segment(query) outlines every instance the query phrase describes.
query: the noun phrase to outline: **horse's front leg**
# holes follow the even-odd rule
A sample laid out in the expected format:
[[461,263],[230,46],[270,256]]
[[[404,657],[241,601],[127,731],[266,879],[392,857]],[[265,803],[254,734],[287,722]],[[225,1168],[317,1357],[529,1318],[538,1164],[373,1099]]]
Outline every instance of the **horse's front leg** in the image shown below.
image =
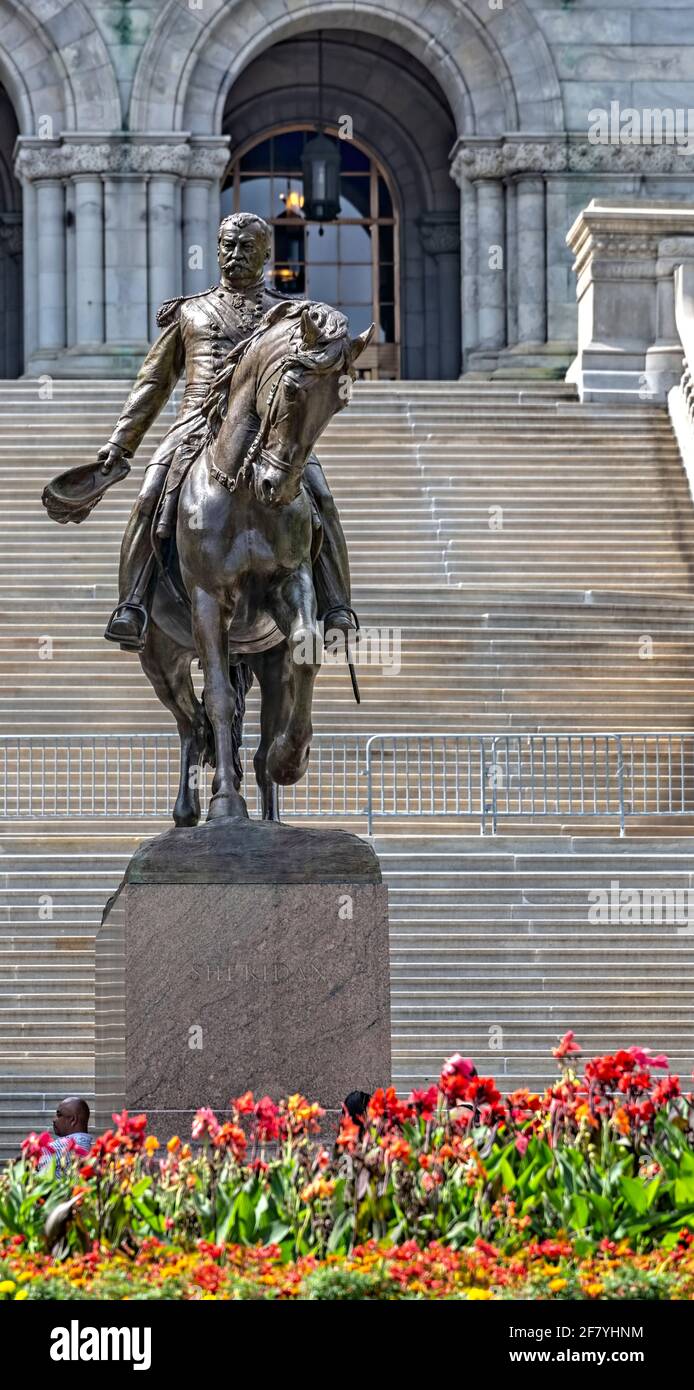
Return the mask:
[[267,772],[267,756],[276,734],[284,730],[289,719],[291,708],[292,677],[288,646],[286,639],[276,646],[249,659],[251,667],[259,682],[261,694],[260,713],[260,741],[254,757],[254,767],[261,800],[262,820],[280,822],[277,787]]
[[228,634],[221,606],[214,596],[196,586],[191,595],[193,632],[197,650],[203,667],[205,690],[205,708],[214,732],[216,761],[208,819],[226,816],[240,818],[248,816],[246,804],[235,785],[233,730],[235,698],[229,674],[228,651]]
[[269,750],[266,763],[267,775],[282,786],[296,783],[304,776],[308,763],[312,733],[311,715],[314,682],[320,668],[321,642],[317,625],[316,600],[310,565],[304,564],[281,583],[269,596],[268,605],[280,629],[288,640],[292,681],[292,696],[286,725],[277,732]]

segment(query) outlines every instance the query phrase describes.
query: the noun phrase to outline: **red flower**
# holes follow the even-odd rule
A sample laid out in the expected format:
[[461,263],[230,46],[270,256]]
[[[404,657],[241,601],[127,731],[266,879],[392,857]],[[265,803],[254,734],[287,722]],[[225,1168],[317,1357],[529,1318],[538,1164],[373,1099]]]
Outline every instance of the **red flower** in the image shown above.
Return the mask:
[[49,1132],[45,1131],[38,1135],[33,1131],[21,1142],[21,1150],[23,1159],[36,1165],[46,1152],[52,1152],[53,1146],[53,1139]]
[[252,1091],[248,1090],[242,1095],[231,1101],[231,1109],[239,1114],[249,1114],[253,1112],[255,1103]]
[[255,1104],[254,1109],[257,1125],[258,1138],[262,1141],[271,1141],[278,1138],[280,1133],[279,1114],[279,1107],[273,1102],[269,1096],[265,1096]]
[[575,1035],[573,1031],[569,1030],[564,1035],[556,1048],[552,1049],[552,1055],[559,1059],[571,1054],[580,1054],[582,1050],[580,1046],[575,1041]]
[[459,1053],[455,1053],[446,1060],[442,1067],[439,1080],[439,1088],[450,1102],[465,1097],[467,1083],[478,1075],[472,1059],[462,1057]]
[[218,1128],[217,1132],[211,1135],[213,1146],[220,1150],[225,1150],[232,1155],[236,1161],[242,1162],[245,1155],[247,1143],[245,1134],[239,1126],[227,1122]]
[[426,1120],[431,1119],[436,1111],[438,1096],[438,1091],[437,1087],[433,1085],[426,1090],[418,1089],[413,1089],[408,1098],[410,1105],[415,1108],[418,1114]]

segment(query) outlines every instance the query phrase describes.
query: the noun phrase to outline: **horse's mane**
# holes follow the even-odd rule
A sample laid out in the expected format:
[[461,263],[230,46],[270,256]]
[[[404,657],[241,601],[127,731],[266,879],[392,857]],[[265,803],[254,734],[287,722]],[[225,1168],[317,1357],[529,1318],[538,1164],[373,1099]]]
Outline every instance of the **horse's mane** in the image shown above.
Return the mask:
[[[293,347],[297,365],[307,366],[319,371],[333,367],[338,356],[345,357],[349,339],[349,328],[346,316],[339,311],[323,303],[304,300],[286,300],[272,306],[265,314],[252,334],[229,352],[222,368],[215,374],[208,392],[201,405],[201,409],[207,421],[206,442],[216,436],[227,411],[232,381],[238,366],[272,327],[279,323],[287,324],[286,341],[278,340],[278,350],[283,355],[289,346]],[[302,318],[307,310],[315,339],[311,346],[300,347],[303,336]]]

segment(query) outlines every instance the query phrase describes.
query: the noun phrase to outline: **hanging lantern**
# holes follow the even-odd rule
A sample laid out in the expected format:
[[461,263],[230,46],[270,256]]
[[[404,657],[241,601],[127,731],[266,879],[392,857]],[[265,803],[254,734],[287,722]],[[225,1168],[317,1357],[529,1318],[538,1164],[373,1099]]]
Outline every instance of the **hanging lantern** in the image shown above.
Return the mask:
[[322,31],[318,32],[318,106],[319,116],[317,133],[305,146],[302,163],[304,202],[303,210],[306,220],[322,222],[335,220],[340,212],[340,155],[337,145],[323,133],[323,54]]
[[340,208],[340,155],[336,144],[323,134],[320,133],[306,143],[302,162],[304,201],[303,210],[305,219],[322,222],[334,220],[338,216]]

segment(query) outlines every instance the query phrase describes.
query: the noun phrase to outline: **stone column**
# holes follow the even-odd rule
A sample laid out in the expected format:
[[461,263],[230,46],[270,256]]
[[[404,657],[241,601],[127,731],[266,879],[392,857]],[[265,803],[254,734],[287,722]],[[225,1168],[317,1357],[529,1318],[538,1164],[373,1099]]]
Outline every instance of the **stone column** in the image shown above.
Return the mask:
[[517,342],[518,338],[518,278],[519,248],[517,222],[516,184],[512,178],[505,183],[506,197],[506,292],[507,342],[509,346]]
[[208,264],[210,257],[210,211],[212,180],[204,178],[189,178],[183,188],[182,206],[183,222],[183,290],[186,295],[202,291],[212,284],[216,278],[213,267]]
[[546,258],[545,235],[545,190],[543,177],[526,175],[518,178],[516,192],[517,238],[518,257],[517,262],[517,302],[518,344],[543,344],[546,340]]
[[36,187],[34,183],[26,179],[23,182],[22,196],[23,214],[23,298],[24,320],[24,369],[26,370],[29,359],[37,347],[38,335],[38,247],[36,207],[37,203]]
[[459,295],[460,267],[460,229],[458,212],[434,211],[423,214],[417,221],[422,246],[426,254],[435,260],[438,274],[437,335],[439,346],[439,375],[445,379],[456,379],[460,370],[460,300]]
[[75,195],[76,258],[79,278],[76,300],[76,339],[79,344],[103,344],[105,333],[104,295],[104,257],[103,184],[99,175],[85,174],[73,176]]
[[65,226],[65,195],[62,181],[56,178],[40,179],[37,184],[38,288],[39,313],[38,318],[38,345],[41,350],[58,351],[66,346],[66,249]]
[[504,188],[501,179],[481,179],[476,182],[478,237],[478,305],[479,351],[496,352],[504,347],[506,330],[505,286],[505,263]]
[[76,341],[76,307],[79,296],[76,251],[75,205],[75,188],[72,180],[67,180],[65,186],[66,256],[65,260],[66,266],[65,286],[66,304],[66,343],[68,348],[72,348]]
[[156,322],[156,313],[162,302],[180,293],[182,276],[180,261],[177,257],[176,212],[178,179],[171,175],[158,174],[150,177],[148,185],[148,222],[149,326],[150,337],[154,338],[159,331]]
[[104,188],[105,260],[105,307],[106,343],[110,346],[127,346],[131,351],[140,352],[149,339],[147,267],[147,191],[145,178],[136,174],[123,174],[106,178]]

